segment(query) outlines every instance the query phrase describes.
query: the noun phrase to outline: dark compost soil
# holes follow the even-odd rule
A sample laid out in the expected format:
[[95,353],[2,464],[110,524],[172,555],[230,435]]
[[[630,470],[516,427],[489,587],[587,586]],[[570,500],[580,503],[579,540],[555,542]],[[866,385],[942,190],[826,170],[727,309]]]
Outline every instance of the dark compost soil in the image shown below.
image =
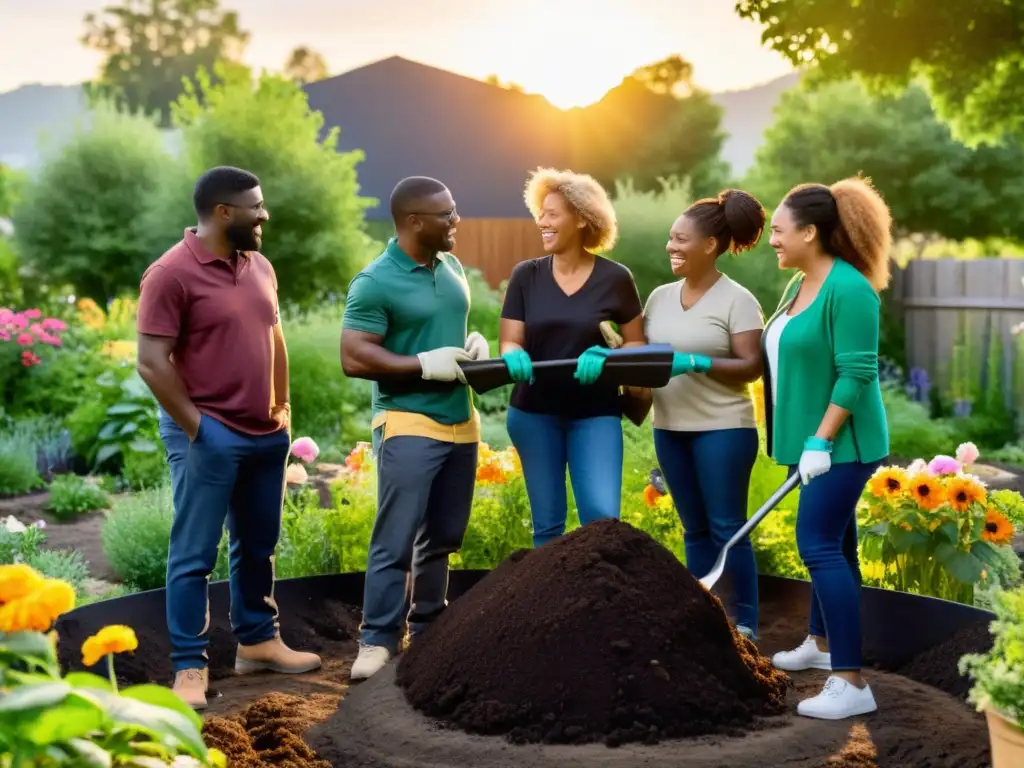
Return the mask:
[[758,715],[781,713],[790,681],[731,627],[722,606],[672,554],[649,535],[617,520],[604,520],[580,528],[542,548],[510,559],[441,615],[436,624],[401,657],[396,677],[413,708],[477,734],[507,734],[513,743],[581,743],[603,741],[610,746],[739,730],[751,726]]
[[[317,672],[293,676],[270,674],[232,676],[234,649],[224,606],[215,605],[211,617],[211,698],[203,729],[209,744],[222,749],[239,768],[283,767],[394,768],[472,766],[476,768],[679,768],[963,768],[989,768],[989,748],[984,719],[961,701],[966,686],[955,667],[962,652],[984,651],[990,643],[983,626],[969,628],[894,671],[867,671],[880,711],[866,717],[828,723],[799,717],[794,712],[797,700],[818,693],[827,673],[814,671],[794,674],[783,715],[756,717],[751,725],[731,732],[664,741],[654,745],[628,743],[612,750],[603,744],[510,744],[506,738],[469,734],[451,727],[443,728],[410,706],[394,677],[401,658],[367,682],[350,689],[347,676],[357,649],[358,610],[325,595],[310,594],[308,599],[281,602],[281,631],[292,647],[314,650],[322,654],[325,666]],[[149,680],[169,684],[171,671],[163,616],[110,615],[109,619],[133,625],[140,637],[139,651],[117,657],[118,674],[125,683]],[[807,632],[807,606],[793,606],[765,599],[761,607],[761,638],[757,646],[764,656],[798,645]],[[61,660],[65,668],[82,669],[78,652],[83,629],[59,623]],[[529,638],[499,635],[502,610],[482,615],[493,631],[480,642],[500,648],[534,642]],[[609,689],[585,669],[572,688],[589,692]],[[518,554],[504,571],[533,567],[539,551]],[[576,655],[588,651],[585,636],[558,663],[574,665]],[[488,585],[483,582],[451,605],[476,601]],[[709,682],[693,677],[688,683],[698,701]],[[540,648],[557,646],[553,625],[540,628],[551,640]],[[605,575],[609,588],[634,589]],[[438,624],[418,642],[427,642],[444,625]],[[545,587],[554,595],[561,589],[556,578]],[[512,677],[528,671],[505,667]],[[671,593],[659,595],[664,603],[673,598]]]

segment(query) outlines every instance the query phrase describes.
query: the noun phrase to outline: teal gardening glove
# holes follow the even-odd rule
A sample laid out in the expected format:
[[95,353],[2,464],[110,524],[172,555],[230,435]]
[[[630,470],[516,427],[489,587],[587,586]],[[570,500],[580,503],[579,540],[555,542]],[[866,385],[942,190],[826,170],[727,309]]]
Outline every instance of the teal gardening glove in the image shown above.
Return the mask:
[[574,376],[581,384],[588,385],[595,383],[601,375],[605,361],[611,350],[602,346],[592,346],[579,356]]
[[671,371],[671,377],[675,377],[682,374],[691,373],[706,373],[711,369],[712,361],[710,357],[704,355],[674,352]]
[[507,352],[501,356],[506,366],[513,381],[518,383],[523,382],[533,382],[533,375],[532,362],[527,352],[521,348],[517,348]]

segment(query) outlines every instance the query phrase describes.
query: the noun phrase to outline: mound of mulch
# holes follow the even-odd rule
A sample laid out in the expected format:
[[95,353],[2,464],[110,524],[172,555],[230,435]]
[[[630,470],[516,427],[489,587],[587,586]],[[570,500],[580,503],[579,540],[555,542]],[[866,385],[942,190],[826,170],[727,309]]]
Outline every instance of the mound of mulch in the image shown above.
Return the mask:
[[959,661],[962,656],[969,653],[987,653],[991,648],[994,641],[989,629],[989,622],[985,621],[965,628],[952,635],[945,641],[918,655],[896,670],[896,673],[910,679],[939,689],[965,701],[973,684],[969,677],[960,674],[958,667]]
[[707,591],[674,555],[647,534],[615,519],[587,525],[541,548],[517,553],[453,604],[399,660],[395,678],[410,705],[424,714],[474,734],[505,735],[514,743],[581,743],[601,741],[610,746],[708,734],[736,734],[755,727],[759,718],[783,712],[790,680],[730,626],[721,602]]
[[211,716],[205,719],[202,732],[207,747],[220,749],[226,756],[229,768],[331,768],[331,763],[318,757],[302,738],[306,730],[329,717],[335,711],[340,697],[317,694],[307,697],[270,693],[252,704],[236,715],[228,717]]

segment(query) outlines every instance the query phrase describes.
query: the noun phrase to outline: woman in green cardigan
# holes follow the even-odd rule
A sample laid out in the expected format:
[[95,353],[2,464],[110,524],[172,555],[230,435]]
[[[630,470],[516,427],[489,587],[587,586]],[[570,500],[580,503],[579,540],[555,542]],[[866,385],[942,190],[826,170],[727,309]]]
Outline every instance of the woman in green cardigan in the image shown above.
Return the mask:
[[807,184],[792,189],[772,216],[770,245],[776,250],[780,268],[798,270],[763,333],[767,437],[773,459],[799,473],[802,481],[796,531],[798,551],[809,572],[812,586],[809,637],[796,649],[776,654],[772,662],[782,670],[824,669],[832,672],[822,693],[798,703],[799,715],[836,720],[877,710],[873,694],[861,675],[862,656],[859,596],[860,574],[857,553],[856,505],[867,480],[890,452],[887,425],[878,379],[879,293],[888,283],[891,217],[884,201],[866,180],[847,179],[830,186]]

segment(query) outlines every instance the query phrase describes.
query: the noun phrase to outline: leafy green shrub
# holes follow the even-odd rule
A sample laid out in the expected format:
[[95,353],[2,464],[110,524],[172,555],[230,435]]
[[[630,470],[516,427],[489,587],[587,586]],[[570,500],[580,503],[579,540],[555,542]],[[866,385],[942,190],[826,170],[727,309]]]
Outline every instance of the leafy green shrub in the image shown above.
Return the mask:
[[124,479],[128,487],[137,491],[153,488],[169,482],[169,469],[166,459],[165,451],[159,450],[152,452],[138,452],[130,450],[124,453],[124,459],[122,471]]
[[67,418],[67,426],[70,433],[72,450],[91,466],[95,466],[100,445],[99,435],[107,420],[107,409],[118,402],[121,393],[120,386],[136,371],[132,365],[123,364],[108,369],[91,382],[91,397],[83,398]]
[[36,444],[32,435],[24,430],[16,430],[12,432],[0,434],[0,496],[14,496],[24,494],[39,488],[44,485],[37,466]]
[[92,297],[101,304],[122,291],[137,289],[140,275],[153,257],[145,229],[135,226],[149,205],[160,181],[175,170],[175,160],[167,153],[161,133],[150,119],[122,112],[100,102],[90,116],[88,127],[78,126],[68,139],[46,152],[40,167],[24,184],[13,215],[18,255],[35,276],[50,284],[74,286],[76,295]]
[[89,577],[88,566],[81,553],[73,550],[51,550],[41,549],[24,560],[27,564],[45,576],[66,581],[73,587],[77,595],[83,595],[85,584]]
[[6,565],[25,562],[38,553],[45,539],[45,535],[40,525],[32,525],[26,526],[24,531],[11,530],[5,524],[0,524],[0,565]]
[[900,387],[888,385],[881,388],[888,421],[891,455],[899,457],[929,459],[936,455],[948,452],[951,446],[957,445],[958,432],[954,426],[945,420],[932,420],[928,410],[924,405],[910,400]]
[[338,559],[333,550],[331,536],[337,514],[334,509],[321,509],[319,505],[319,494],[313,487],[307,486],[287,495],[283,509],[281,536],[275,554],[275,572],[278,578],[290,578],[334,573],[338,572]]
[[[358,404],[348,401],[349,381],[341,373],[340,344],[342,306],[327,304],[316,311],[285,320],[284,327],[289,359],[289,385],[292,408],[292,434],[312,436],[321,446],[341,441],[346,418],[358,412]],[[368,434],[369,424],[367,419],[366,428]]]
[[50,498],[46,509],[57,519],[65,521],[89,512],[109,508],[111,502],[105,491],[98,485],[87,481],[83,478],[75,475],[63,475],[54,479],[50,486]]
[[959,671],[975,680],[968,699],[980,710],[991,709],[1019,723],[1024,723],[1024,587],[1013,590],[995,592],[992,597],[993,609],[997,620],[991,624],[991,631],[995,638],[992,648],[987,654],[966,654],[959,662]]
[[[169,486],[163,486],[125,497],[115,502],[113,509],[104,522],[101,534],[104,552],[113,570],[121,580],[143,590],[159,588],[165,586],[168,551],[173,513],[173,504]],[[217,566],[213,576],[214,580],[227,578],[226,538],[222,538]]]

